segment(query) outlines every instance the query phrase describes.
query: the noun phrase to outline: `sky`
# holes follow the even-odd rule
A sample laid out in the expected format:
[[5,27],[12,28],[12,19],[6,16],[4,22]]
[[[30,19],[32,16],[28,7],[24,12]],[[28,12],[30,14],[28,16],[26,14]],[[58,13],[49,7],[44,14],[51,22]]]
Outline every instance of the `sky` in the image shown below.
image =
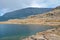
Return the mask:
[[0,0],[0,16],[1,16],[8,12],[16,10],[25,8],[30,7],[31,7],[44,8],[53,8],[60,5],[60,0]]

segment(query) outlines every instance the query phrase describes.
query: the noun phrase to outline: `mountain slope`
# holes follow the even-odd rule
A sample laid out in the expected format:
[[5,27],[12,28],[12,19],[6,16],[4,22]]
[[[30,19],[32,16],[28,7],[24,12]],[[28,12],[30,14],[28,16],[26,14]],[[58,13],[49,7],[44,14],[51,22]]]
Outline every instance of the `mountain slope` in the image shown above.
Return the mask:
[[52,8],[26,8],[24,9],[18,10],[11,12],[7,13],[1,17],[0,16],[0,21],[5,21],[11,19],[17,19],[24,18],[31,15],[41,14],[52,10]]
[[34,15],[26,17],[28,18],[59,18],[60,16],[60,9],[57,9],[53,10],[49,12],[42,14]]
[[0,22],[0,24],[34,24],[47,25],[54,25],[52,26],[60,25],[60,9],[55,9],[51,11],[46,13],[40,14],[29,16],[24,19],[12,19],[4,22]]

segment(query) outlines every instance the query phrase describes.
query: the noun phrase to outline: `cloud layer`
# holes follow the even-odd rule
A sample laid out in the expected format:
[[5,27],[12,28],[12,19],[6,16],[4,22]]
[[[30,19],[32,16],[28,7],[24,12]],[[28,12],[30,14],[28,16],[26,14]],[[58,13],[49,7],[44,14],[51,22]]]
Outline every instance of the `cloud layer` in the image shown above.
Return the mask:
[[31,4],[31,6],[35,6],[35,4],[41,6],[39,7],[49,8],[53,8],[60,5],[60,0],[33,0]]
[[[42,8],[40,7],[48,8],[52,8],[60,5],[60,0],[0,0],[0,11],[3,10],[3,13],[0,12],[0,16],[2,13],[2,15],[6,12],[13,10],[20,9],[28,7],[37,7]],[[6,9],[6,10],[5,11],[5,9]]]

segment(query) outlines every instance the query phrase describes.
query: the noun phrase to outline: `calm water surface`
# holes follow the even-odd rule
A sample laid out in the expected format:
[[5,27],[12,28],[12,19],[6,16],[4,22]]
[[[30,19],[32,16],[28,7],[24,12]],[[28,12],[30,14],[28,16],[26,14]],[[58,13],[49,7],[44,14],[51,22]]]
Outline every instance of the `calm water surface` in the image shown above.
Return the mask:
[[46,30],[54,28],[50,26],[46,26],[36,25],[30,25],[32,24],[28,25],[23,25],[11,24],[0,24],[0,40],[21,40],[21,38],[23,38],[27,36],[32,35],[38,32],[39,32]]

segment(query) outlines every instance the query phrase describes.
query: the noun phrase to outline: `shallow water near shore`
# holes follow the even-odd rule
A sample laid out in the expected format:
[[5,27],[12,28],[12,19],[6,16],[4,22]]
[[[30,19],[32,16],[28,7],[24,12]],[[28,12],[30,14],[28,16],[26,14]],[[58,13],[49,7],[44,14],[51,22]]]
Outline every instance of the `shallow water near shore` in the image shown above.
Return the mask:
[[30,24],[28,25],[24,25],[12,24],[0,24],[0,40],[20,40],[25,37],[32,35],[38,32],[40,32],[50,29],[54,28],[51,26],[43,26],[35,24],[35,25]]

